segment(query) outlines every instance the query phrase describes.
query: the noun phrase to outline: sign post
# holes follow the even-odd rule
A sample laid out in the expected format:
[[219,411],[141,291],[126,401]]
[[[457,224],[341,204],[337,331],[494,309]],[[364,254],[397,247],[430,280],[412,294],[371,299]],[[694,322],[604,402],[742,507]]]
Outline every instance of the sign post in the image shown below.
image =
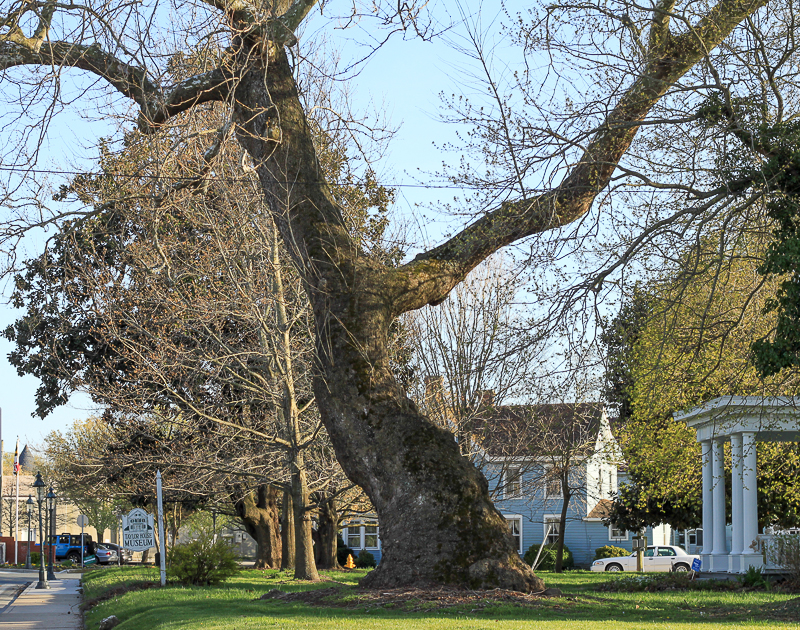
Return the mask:
[[159,544],[160,552],[159,556],[160,560],[160,581],[162,586],[164,586],[166,582],[165,557],[164,521],[163,515],[162,482],[160,470],[157,470],[156,480],[157,490],[158,523],[159,533]]
[[149,514],[144,510],[140,508],[135,508],[126,515],[122,514],[122,548],[129,549],[135,551],[144,551],[155,546],[154,523],[153,516]]
[[85,561],[84,552],[85,548],[84,537],[84,527],[88,524],[89,520],[86,515],[80,514],[77,519],[77,523],[81,528],[81,567],[85,567]]

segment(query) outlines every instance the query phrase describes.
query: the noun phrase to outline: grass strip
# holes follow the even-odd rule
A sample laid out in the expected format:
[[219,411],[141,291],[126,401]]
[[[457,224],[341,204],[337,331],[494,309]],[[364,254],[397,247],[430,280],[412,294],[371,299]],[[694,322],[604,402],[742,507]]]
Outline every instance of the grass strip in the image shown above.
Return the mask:
[[289,573],[244,570],[226,582],[214,587],[191,587],[172,584],[138,591],[136,585],[157,579],[157,570],[109,567],[84,574],[85,598],[98,601],[86,614],[86,630],[96,630],[101,619],[115,614],[121,621],[119,630],[179,630],[199,628],[211,630],[247,630],[251,628],[272,628],[290,630],[393,630],[397,629],[466,630],[537,628],[580,630],[589,628],[637,630],[641,628],[719,630],[729,627],[800,630],[800,597],[777,591],[740,591],[666,590],[655,592],[622,592],[602,590],[604,584],[618,576],[578,571],[561,574],[542,574],[548,587],[561,589],[562,597],[533,597],[501,591],[478,592],[449,590],[425,591],[393,588],[391,592],[361,591],[355,584],[367,571],[323,573],[324,582],[312,584],[294,581]]

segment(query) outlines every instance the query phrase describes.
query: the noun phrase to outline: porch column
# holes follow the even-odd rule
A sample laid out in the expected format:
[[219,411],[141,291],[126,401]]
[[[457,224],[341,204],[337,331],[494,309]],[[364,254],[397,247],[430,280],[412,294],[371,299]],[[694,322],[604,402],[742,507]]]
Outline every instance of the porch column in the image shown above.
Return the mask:
[[729,572],[738,573],[740,569],[740,555],[743,551],[743,476],[743,438],[741,434],[731,434],[732,469],[732,484],[731,488],[732,510],[732,540],[729,558]]
[[[725,481],[724,472],[724,440],[715,438],[712,442],[712,474],[713,478],[712,501],[712,522],[713,538],[712,557],[727,556],[726,541]],[[724,567],[721,559],[712,560],[712,571],[727,571],[727,558],[724,559]]]
[[[703,545],[701,554],[706,555],[710,555],[712,551],[713,541],[712,518],[713,514],[712,497],[713,480],[712,477],[712,451],[711,440],[701,440],[702,466],[702,513]],[[710,570],[710,558],[704,559],[703,570]]]
[[754,554],[757,550],[754,544],[757,544],[758,528],[757,481],[756,436],[755,432],[744,432],[743,437],[743,458],[744,462],[743,471],[743,554]]

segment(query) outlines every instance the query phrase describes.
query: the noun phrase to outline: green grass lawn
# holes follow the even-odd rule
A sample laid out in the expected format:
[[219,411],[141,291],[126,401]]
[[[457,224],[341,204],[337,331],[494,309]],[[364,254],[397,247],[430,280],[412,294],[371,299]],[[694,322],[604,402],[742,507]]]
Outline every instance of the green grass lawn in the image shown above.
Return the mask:
[[[325,573],[325,577],[343,584],[328,607],[276,599],[258,600],[261,595],[273,589],[290,592],[334,586],[331,581],[319,584],[295,583],[289,574],[245,570],[217,587],[186,587],[174,585],[124,593],[97,605],[86,613],[86,630],[95,630],[102,619],[113,614],[121,620],[120,630],[170,630],[175,629],[242,630],[261,628],[296,630],[418,629],[451,630],[540,628],[587,630],[593,629],[664,629],[783,628],[800,629],[800,597],[773,591],[734,592],[684,591],[665,591],[654,593],[617,593],[599,592],[596,585],[619,576],[583,572],[558,574],[543,573],[547,586],[561,589],[565,596],[539,599],[527,606],[480,601],[443,608],[427,602],[378,603],[360,600],[355,585],[365,571]],[[91,571],[84,575],[84,599],[88,600],[121,585],[158,579],[158,570],[132,567],[109,567]]]

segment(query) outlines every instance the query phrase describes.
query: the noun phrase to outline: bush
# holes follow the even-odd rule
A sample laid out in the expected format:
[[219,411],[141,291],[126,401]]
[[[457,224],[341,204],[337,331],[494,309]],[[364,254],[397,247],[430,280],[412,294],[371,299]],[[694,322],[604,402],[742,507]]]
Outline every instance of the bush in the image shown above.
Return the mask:
[[39,567],[41,559],[41,553],[39,552],[31,552],[31,564],[35,567]]
[[[543,549],[536,570],[551,571],[555,569],[555,565],[557,549],[557,543],[546,544]],[[574,568],[574,559],[572,554],[566,545],[564,545],[562,567],[564,569],[569,569]],[[523,558],[528,565],[531,565],[535,559],[539,550],[540,545],[534,544],[529,547]]]
[[376,567],[376,561],[372,553],[366,550],[361,550],[355,562],[356,566],[359,568],[372,568]]
[[201,532],[196,540],[173,546],[168,555],[169,564],[168,575],[185,584],[204,585],[211,585],[216,584],[235,574],[239,569],[235,552],[231,546],[221,537],[214,543],[212,532]]
[[740,576],[739,580],[744,587],[753,588],[768,588],[769,586],[762,573],[761,568],[750,566],[745,574]]
[[768,561],[785,569],[789,574],[789,581],[800,587],[800,535],[794,534],[777,534],[773,538],[766,546],[766,554]]
[[628,556],[631,552],[623,548],[610,545],[607,545],[596,549],[595,555],[593,560],[608,558]]

